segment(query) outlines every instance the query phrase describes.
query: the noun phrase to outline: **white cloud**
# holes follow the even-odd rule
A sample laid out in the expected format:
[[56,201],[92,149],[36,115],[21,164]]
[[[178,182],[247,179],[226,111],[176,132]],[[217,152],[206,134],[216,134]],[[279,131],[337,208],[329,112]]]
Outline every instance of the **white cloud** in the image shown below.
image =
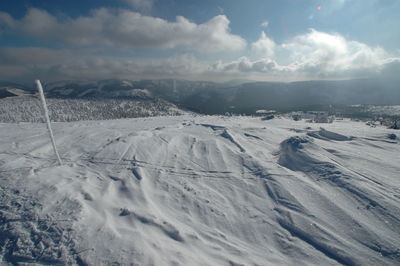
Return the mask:
[[357,72],[363,72],[368,73],[379,70],[379,68],[389,56],[384,49],[377,47],[370,47],[366,44],[355,41],[349,41],[339,34],[329,34],[311,29],[309,33],[298,36],[289,42],[282,45],[284,49],[288,50],[293,61],[292,65],[296,65],[297,71],[306,72],[313,72],[316,76],[337,75],[348,75]]
[[210,71],[221,72],[229,72],[233,73],[238,72],[244,72],[251,73],[249,72],[270,73],[275,72],[278,66],[274,60],[268,59],[263,59],[252,61],[246,57],[240,57],[239,59],[228,63],[223,63],[219,61],[215,63],[210,67]]
[[384,64],[381,67],[381,72],[385,73],[387,76],[392,77],[399,78],[400,68],[400,58],[392,58],[387,60],[386,60]]
[[260,25],[260,26],[265,28],[268,27],[269,23],[267,20],[264,20]]
[[[399,67],[400,58],[392,56],[380,47],[372,47],[360,42],[347,40],[342,36],[338,34],[329,34],[311,29],[308,33],[297,36],[276,48],[285,53],[289,56],[289,63],[283,65],[278,63],[276,59],[265,58],[265,52],[263,59],[259,59],[251,60],[245,56],[231,62],[218,62],[211,67],[215,71],[219,71],[229,73],[245,74],[250,73],[257,74],[257,78],[304,79],[313,79],[328,78],[332,79],[341,78],[355,78],[368,77],[380,75],[392,75]],[[262,51],[261,47],[270,47],[273,45],[260,45],[257,49]],[[267,36],[262,36],[259,40],[264,40]],[[266,54],[272,54],[267,49]],[[255,49],[255,43],[253,43],[253,49]]]
[[64,45],[98,47],[150,48],[163,49],[171,49],[178,48],[209,53],[236,51],[244,49],[248,43],[238,35],[231,34],[229,26],[230,22],[225,15],[219,15],[202,24],[197,24],[181,16],[177,17],[174,23],[160,18],[145,16],[133,11],[121,9],[109,9],[103,8],[92,11],[91,16],[60,19],[41,9],[31,8],[21,20],[15,20],[5,13],[0,13],[0,25],[13,32],[32,37],[42,41],[58,42]]
[[272,57],[274,54],[275,46],[276,46],[274,41],[267,36],[263,30],[260,37],[260,39],[253,43],[252,44],[252,50],[257,54],[260,56],[265,57]]

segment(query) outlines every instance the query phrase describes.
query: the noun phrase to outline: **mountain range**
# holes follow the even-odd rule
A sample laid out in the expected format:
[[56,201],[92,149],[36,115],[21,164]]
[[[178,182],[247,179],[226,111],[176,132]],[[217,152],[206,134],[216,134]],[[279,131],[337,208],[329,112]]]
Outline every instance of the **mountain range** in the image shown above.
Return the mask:
[[[182,108],[207,114],[222,114],[227,112],[251,114],[260,109],[286,110],[292,108],[300,108],[321,105],[350,105],[359,104],[392,105],[400,104],[400,83],[398,79],[366,79],[331,81],[321,80],[316,81],[286,82],[259,82],[239,81],[220,83],[200,81],[174,80],[170,79],[158,80],[143,80],[137,81],[112,79],[114,80],[86,81],[61,81],[44,84],[46,96],[52,98],[83,98],[87,99],[130,98],[138,99],[159,98],[172,102]],[[14,83],[0,82],[0,98],[15,96],[23,94],[34,94],[36,89],[32,86],[22,85]]]

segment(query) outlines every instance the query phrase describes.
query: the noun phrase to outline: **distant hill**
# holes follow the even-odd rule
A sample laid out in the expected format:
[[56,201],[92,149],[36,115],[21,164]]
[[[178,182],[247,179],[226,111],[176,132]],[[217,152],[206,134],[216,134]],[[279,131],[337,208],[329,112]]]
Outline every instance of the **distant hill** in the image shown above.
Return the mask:
[[[237,82],[218,83],[203,81],[194,81],[163,79],[165,80],[147,80],[135,81],[115,79],[111,80],[89,81],[62,81],[45,84],[45,92],[48,98],[84,98],[105,99],[109,98],[144,99],[161,98],[182,107],[198,112],[212,114],[219,114],[227,112],[238,113],[253,113],[259,109],[285,109],[319,105],[342,104],[346,105],[359,104],[390,105],[400,104],[400,81],[395,79],[367,79],[332,81],[307,81],[286,83],[282,82],[249,82],[245,83]],[[13,86],[32,93],[32,88],[14,84]],[[0,83],[0,88],[6,87],[4,83]],[[7,95],[8,90],[3,94]]]
[[341,104],[345,105],[362,104],[385,105],[391,105],[400,104],[400,83],[396,80],[361,79],[359,80],[331,81],[310,81],[286,83],[279,83],[261,82],[244,84],[239,87],[235,96],[230,102],[233,107],[237,110],[241,110],[245,112],[266,108],[279,109],[320,105]]
[[29,89],[29,88],[23,85],[18,84],[4,81],[0,81],[0,99],[3,98],[18,96],[24,96],[32,94],[32,93]]

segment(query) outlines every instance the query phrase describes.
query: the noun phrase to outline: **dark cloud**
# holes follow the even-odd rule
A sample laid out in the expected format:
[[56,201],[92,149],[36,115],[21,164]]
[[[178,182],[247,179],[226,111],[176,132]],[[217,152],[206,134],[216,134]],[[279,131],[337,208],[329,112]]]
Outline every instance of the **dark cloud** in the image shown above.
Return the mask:
[[153,78],[167,77],[172,78],[194,78],[206,72],[208,67],[207,63],[189,54],[185,54],[157,59],[145,59],[125,58],[109,56],[100,56],[95,53],[72,50],[57,50],[45,48],[0,48],[0,80],[4,80],[28,82],[38,78],[51,81],[70,79],[93,79],[116,78],[130,79]]

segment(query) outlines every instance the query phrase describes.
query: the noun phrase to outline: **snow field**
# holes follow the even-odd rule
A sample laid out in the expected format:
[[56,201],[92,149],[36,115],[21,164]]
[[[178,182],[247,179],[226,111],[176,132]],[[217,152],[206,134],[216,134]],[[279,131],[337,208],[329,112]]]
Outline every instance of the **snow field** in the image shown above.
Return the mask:
[[[61,246],[65,251],[57,258],[57,262],[96,265],[136,265],[381,265],[395,265],[400,263],[400,185],[398,174],[400,170],[399,142],[388,138],[388,133],[399,133],[382,127],[371,128],[361,123],[345,120],[327,124],[313,124],[281,118],[268,121],[247,117],[186,116],[65,123],[53,123],[53,130],[64,166],[55,166],[55,159],[43,124],[0,124],[0,182],[2,189],[9,191],[17,189],[25,199],[40,203],[40,207],[29,207],[28,220],[34,217],[50,217],[60,232],[71,232],[71,241],[66,239],[55,243],[56,236],[48,236],[54,242],[41,249],[27,242],[23,250],[47,250]],[[15,247],[14,239],[10,237],[7,245],[2,245],[3,261],[13,262],[21,260]],[[15,236],[21,240],[33,232],[21,221],[22,229],[16,229]],[[28,211],[8,206],[12,212],[26,213]],[[38,261],[31,251],[30,261]],[[6,217],[5,224],[13,223]]]

